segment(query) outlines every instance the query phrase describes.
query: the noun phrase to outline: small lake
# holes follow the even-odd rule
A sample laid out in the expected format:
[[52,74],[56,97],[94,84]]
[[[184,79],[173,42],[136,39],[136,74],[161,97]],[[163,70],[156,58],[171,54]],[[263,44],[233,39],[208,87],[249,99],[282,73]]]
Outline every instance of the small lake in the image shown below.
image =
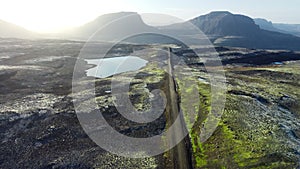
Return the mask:
[[203,83],[205,84],[209,84],[209,83],[205,78],[199,77],[198,80]]
[[86,59],[84,60],[88,62],[88,64],[95,65],[97,66],[86,70],[87,76],[91,76],[99,78],[104,78],[117,74],[125,72],[134,71],[138,70],[145,66],[149,62],[145,60],[135,56],[124,56],[122,57],[118,57],[99,59]]

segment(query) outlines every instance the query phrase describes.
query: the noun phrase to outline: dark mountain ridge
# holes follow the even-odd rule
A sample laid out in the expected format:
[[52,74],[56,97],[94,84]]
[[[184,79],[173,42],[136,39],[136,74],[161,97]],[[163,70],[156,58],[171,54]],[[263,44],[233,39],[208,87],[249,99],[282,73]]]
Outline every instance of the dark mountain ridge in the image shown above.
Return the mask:
[[203,31],[206,35],[216,37],[218,37],[214,39],[214,44],[222,46],[244,47],[249,48],[272,49],[299,50],[300,50],[300,38],[295,36],[278,32],[270,31],[262,29],[257,25],[255,24],[254,20],[249,17],[242,15],[237,14],[233,14],[229,12],[221,12],[212,12],[206,15],[200,16],[193,19],[189,21]]
[[69,35],[67,36],[82,40],[86,40],[92,37],[92,35],[95,40],[105,40],[109,41],[117,39],[128,36],[128,35],[141,30],[150,32],[156,30],[156,28],[146,25],[143,21],[140,15],[135,12],[121,12],[117,13],[107,14],[100,16],[94,20],[80,27],[73,29]]
[[259,30],[259,26],[255,25],[254,21],[250,18],[246,16],[240,15],[234,15],[229,12],[225,12],[219,11],[221,12],[213,12],[207,15],[203,15],[195,18],[189,21],[198,27],[206,34],[210,35],[227,36],[252,36],[259,33],[260,29]]

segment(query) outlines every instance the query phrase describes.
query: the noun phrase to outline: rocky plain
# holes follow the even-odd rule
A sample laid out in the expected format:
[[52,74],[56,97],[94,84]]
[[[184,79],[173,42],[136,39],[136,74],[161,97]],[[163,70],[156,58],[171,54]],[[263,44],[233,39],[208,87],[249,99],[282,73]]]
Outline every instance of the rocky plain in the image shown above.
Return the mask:
[[[123,157],[109,153],[92,141],[84,131],[78,120],[73,104],[72,81],[75,62],[82,62],[87,70],[93,66],[77,58],[85,42],[79,41],[55,40],[25,40],[9,39],[0,39],[0,143],[0,168],[47,168],[51,169],[66,168],[165,168],[171,165],[169,160],[170,152],[147,158],[131,158]],[[190,76],[197,80],[200,98],[196,122],[189,134],[190,142],[191,161],[193,168],[300,168],[300,66],[300,53],[292,51],[276,50],[260,50],[226,47],[215,47],[221,60],[226,78],[226,101],[223,114],[213,135],[206,142],[201,142],[199,138],[202,123],[210,110],[210,81],[201,60],[197,59],[188,49],[183,48],[176,50],[175,54],[184,60],[189,67]],[[167,128],[165,116],[161,116],[151,124],[139,124],[130,122],[120,115],[114,105],[110,90],[112,77],[101,78],[87,77],[83,69],[82,74],[86,81],[95,83],[95,97],[81,100],[81,104],[87,104],[92,98],[96,102],[100,111],[108,122],[120,133],[133,137],[148,137],[159,134]],[[139,110],[149,109],[150,91],[159,88],[164,89],[165,72],[161,70],[166,66],[166,57],[157,53],[144,55],[150,62],[139,70],[118,74],[125,78],[133,73],[135,78],[131,81],[129,95],[134,107]],[[117,47],[118,51],[112,51],[112,55],[121,56],[131,55],[133,52],[153,47],[146,45],[133,45],[125,44]],[[178,90],[189,92],[188,88],[184,88],[184,81],[178,81]],[[185,110],[187,100],[181,99],[180,108]],[[76,94],[85,95],[84,90]],[[121,86],[123,81],[118,81]],[[154,46],[163,49],[163,47]]]

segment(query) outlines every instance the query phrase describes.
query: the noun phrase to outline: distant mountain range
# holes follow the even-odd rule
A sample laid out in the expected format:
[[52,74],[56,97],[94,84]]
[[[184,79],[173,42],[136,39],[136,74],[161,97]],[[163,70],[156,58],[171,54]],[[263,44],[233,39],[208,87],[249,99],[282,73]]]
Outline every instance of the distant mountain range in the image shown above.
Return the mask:
[[[140,15],[134,12],[123,12],[103,15],[84,25],[73,29],[60,35],[61,38],[68,39],[88,40],[91,36],[94,40],[98,40],[97,36],[105,41],[118,40],[122,37],[132,34],[139,31],[150,32],[157,32],[162,31],[176,32],[176,34],[185,36],[188,34],[193,37],[193,33],[187,31],[188,23],[192,23],[206,34],[214,44],[220,46],[243,47],[247,48],[270,49],[300,50],[300,37],[296,37],[300,35],[300,25],[274,24],[272,22],[262,19],[253,19],[243,15],[235,14],[225,11],[217,11],[219,12],[214,12],[194,18],[186,22],[160,27],[153,27],[145,24]],[[29,38],[37,36],[35,34],[20,27],[0,20],[0,37]],[[153,35],[149,36],[141,37],[135,37],[130,39],[129,42],[150,43],[169,43],[166,39]],[[97,32],[100,28],[102,32]],[[119,20],[116,22],[112,21]]]
[[255,20],[254,18],[255,23],[260,26],[261,29],[263,29],[271,31],[279,32],[283,33],[290,34],[300,37],[300,24],[288,24],[276,23],[272,23],[272,22],[265,19],[260,18],[256,18]]
[[289,24],[275,23],[274,25],[273,23],[274,27],[276,27],[278,29],[286,31],[297,36],[300,36],[300,24]]
[[[262,29],[249,17],[243,15],[235,14],[225,11],[219,11],[217,12],[212,12],[206,15],[203,15],[190,20],[190,22],[196,26],[206,34],[212,41],[216,45],[223,46],[240,47],[260,49],[275,49],[296,50],[300,50],[300,38],[292,35],[279,32],[266,30]],[[164,28],[170,30],[175,29],[179,30],[184,27],[183,25],[187,24],[186,21],[185,23],[173,24]]]
[[0,37],[5,38],[25,38],[23,39],[34,38],[38,36],[38,35],[21,27],[11,23],[1,20],[0,21]]

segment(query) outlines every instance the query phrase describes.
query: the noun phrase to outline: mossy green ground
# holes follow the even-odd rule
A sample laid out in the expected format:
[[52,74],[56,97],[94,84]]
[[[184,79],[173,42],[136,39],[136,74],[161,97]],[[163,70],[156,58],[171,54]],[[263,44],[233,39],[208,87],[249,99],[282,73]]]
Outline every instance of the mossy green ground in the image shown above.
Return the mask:
[[[180,96],[180,108],[184,114],[186,125],[193,130],[189,133],[191,145],[192,159],[194,168],[293,168],[297,168],[299,157],[295,154],[296,148],[290,145],[289,139],[284,131],[282,131],[280,124],[281,118],[274,115],[277,111],[272,112],[272,107],[278,107],[281,103],[280,98],[284,96],[290,97],[294,102],[288,104],[288,111],[293,113],[291,118],[298,118],[300,114],[299,107],[300,89],[299,68],[297,65],[289,64],[288,65],[263,67],[239,67],[226,69],[227,87],[228,91],[241,91],[240,95],[227,92],[225,109],[222,117],[213,135],[205,142],[200,142],[200,130],[207,117],[211,110],[210,102],[211,98],[210,85],[199,81],[198,77],[206,76],[195,68],[192,72],[191,75],[175,79],[178,85],[178,92]],[[136,98],[134,106],[139,110],[143,110],[149,108],[145,102],[147,102],[149,91],[139,90],[144,88],[142,84],[159,86],[165,75],[165,71],[154,62],[142,69],[143,74],[140,78],[134,79],[131,89],[132,93],[140,93]],[[196,114],[196,121],[193,126],[187,112],[191,111]],[[191,101],[197,98],[190,98],[195,96],[195,88],[198,92],[199,105]],[[260,102],[259,97],[263,98],[269,102],[267,103]],[[167,151],[163,158],[168,159],[169,155]]]
[[[287,96],[293,98],[294,101],[287,111],[292,111],[291,118],[295,118],[299,117],[299,101],[300,97],[299,93],[299,67],[290,63],[289,65],[266,67],[231,68],[226,70],[227,83],[228,91],[241,91],[250,95],[239,95],[228,93],[224,112],[217,128],[214,133],[208,140],[203,143],[200,140],[200,130],[202,122],[206,119],[207,115],[211,110],[210,103],[211,99],[210,92],[210,86],[199,82],[198,87],[200,98],[200,106],[197,110],[197,120],[190,133],[192,148],[194,168],[294,168],[298,167],[298,158],[295,147],[291,145],[289,139],[279,123],[283,122],[290,123],[286,119],[275,116],[279,106],[281,96]],[[186,93],[193,94],[189,88],[184,85],[184,80],[177,80],[180,90],[184,90]],[[184,113],[189,105],[188,100],[181,99],[181,108]],[[258,98],[263,98],[269,102],[262,103]],[[282,112],[284,117],[288,116]],[[190,125],[188,120],[186,125]],[[196,77],[200,74],[195,73]],[[272,107],[276,107],[276,110]]]

